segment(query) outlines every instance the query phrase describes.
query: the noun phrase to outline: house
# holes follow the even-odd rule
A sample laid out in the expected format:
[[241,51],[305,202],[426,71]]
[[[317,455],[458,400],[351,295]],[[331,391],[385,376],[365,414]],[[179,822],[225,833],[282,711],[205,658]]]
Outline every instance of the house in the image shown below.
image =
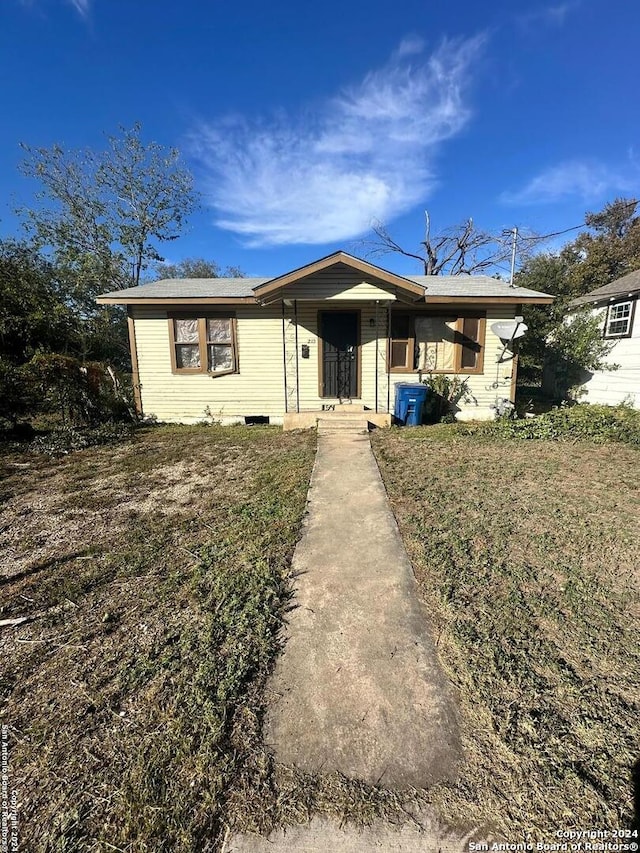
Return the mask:
[[627,402],[640,409],[640,319],[635,308],[640,294],[640,270],[637,270],[570,302],[570,309],[589,307],[592,315],[598,317],[601,323],[603,338],[614,343],[610,353],[604,358],[605,362],[618,368],[613,370],[600,370],[589,374],[582,385],[583,400],[587,402],[614,405]]
[[550,303],[553,297],[484,276],[401,276],[340,251],[274,278],[256,278],[164,280],[99,296],[98,303],[127,306],[136,403],[141,414],[164,421],[197,422],[211,416],[224,423],[266,421],[292,427],[314,425],[317,412],[343,405],[365,408],[368,420],[380,426],[391,423],[396,382],[419,382],[428,372],[460,376],[465,381],[469,399],[458,414],[461,419],[493,418],[496,399],[514,398],[517,360],[491,328],[496,321],[512,320],[525,303]]

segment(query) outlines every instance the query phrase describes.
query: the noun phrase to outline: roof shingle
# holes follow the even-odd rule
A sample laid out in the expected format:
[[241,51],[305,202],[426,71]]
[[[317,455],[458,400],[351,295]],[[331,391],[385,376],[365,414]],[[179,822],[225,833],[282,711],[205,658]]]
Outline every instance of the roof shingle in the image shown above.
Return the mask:
[[[103,294],[102,298],[122,298],[127,300],[136,298],[155,299],[204,298],[245,298],[254,296],[254,288],[271,280],[267,278],[194,278],[192,279],[166,279],[147,284]],[[458,276],[404,276],[409,280],[425,288],[425,294],[428,300],[429,295],[444,297],[488,297],[531,298],[549,295],[521,287],[512,287],[506,282],[486,276],[456,275]]]
[[640,293],[640,270],[636,270],[606,285],[600,287],[584,295],[573,300],[569,304],[570,307],[577,307],[581,305],[612,300],[616,297],[621,297],[633,295]]

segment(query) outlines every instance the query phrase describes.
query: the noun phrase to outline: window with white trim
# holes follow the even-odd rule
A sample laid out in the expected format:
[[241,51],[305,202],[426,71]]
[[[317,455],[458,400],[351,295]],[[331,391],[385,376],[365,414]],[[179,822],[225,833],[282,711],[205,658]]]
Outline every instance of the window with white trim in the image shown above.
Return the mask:
[[631,330],[632,310],[633,306],[631,300],[610,305],[608,307],[604,336],[605,338],[629,336]]

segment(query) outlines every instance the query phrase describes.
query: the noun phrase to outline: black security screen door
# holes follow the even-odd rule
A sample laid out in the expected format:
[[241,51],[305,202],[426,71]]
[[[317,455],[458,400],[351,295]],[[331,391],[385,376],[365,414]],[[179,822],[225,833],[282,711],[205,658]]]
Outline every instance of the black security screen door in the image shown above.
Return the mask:
[[320,332],[323,343],[322,395],[326,397],[347,399],[357,396],[357,374],[358,326],[358,314],[354,312],[326,312],[321,314]]

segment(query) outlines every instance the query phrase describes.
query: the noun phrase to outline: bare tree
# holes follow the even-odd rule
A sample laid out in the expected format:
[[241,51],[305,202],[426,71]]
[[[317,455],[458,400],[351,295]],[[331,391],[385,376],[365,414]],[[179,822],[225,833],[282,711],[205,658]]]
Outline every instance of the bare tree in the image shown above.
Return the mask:
[[[511,256],[513,231],[503,231],[497,236],[476,228],[471,218],[460,225],[449,228],[435,235],[431,234],[431,221],[429,213],[425,210],[425,237],[420,243],[421,251],[410,252],[395,241],[383,223],[377,221],[371,226],[376,239],[363,242],[371,256],[379,256],[393,252],[415,259],[423,265],[425,275],[445,275],[492,273],[500,269],[507,271]],[[535,239],[527,238],[526,253],[530,254]]]

